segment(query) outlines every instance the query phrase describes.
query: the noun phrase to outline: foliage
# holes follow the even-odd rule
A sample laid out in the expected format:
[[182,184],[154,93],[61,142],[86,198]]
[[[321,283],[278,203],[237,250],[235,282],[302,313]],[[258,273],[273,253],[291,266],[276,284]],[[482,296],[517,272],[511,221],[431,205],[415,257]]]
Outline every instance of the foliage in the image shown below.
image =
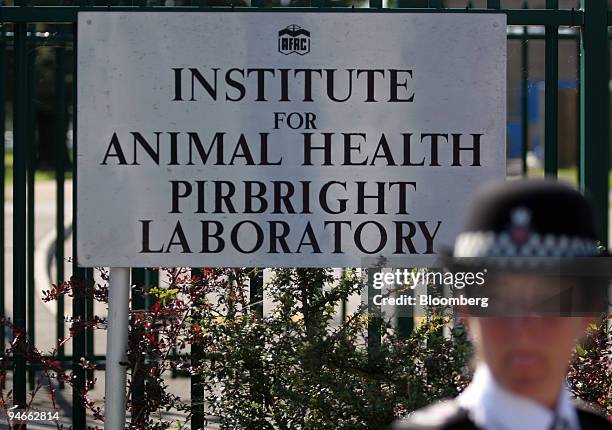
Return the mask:
[[573,394],[585,401],[597,406],[607,416],[612,417],[612,340],[607,325],[607,318],[603,319],[597,323],[591,325],[584,340],[576,349],[573,355],[568,374],[568,384]]
[[[249,307],[249,303],[236,300],[232,316],[223,323],[209,325],[210,319],[202,322],[214,340],[214,348],[219,357],[214,366],[204,366],[197,370],[202,376],[214,414],[220,416],[223,428],[242,429],[324,429],[328,428],[383,429],[400,413],[420,407],[437,398],[456,395],[463,384],[462,372],[469,354],[464,332],[458,328],[450,339],[442,336],[442,329],[448,321],[441,316],[432,316],[422,323],[410,338],[403,342],[392,328],[390,323],[377,316],[367,318],[366,307],[361,308],[334,327],[331,323],[341,302],[361,290],[362,284],[355,271],[348,271],[338,279],[334,279],[329,269],[278,269],[266,290],[277,306],[274,312],[262,319]],[[381,335],[379,342],[367,342],[368,331],[374,340],[379,338],[373,332],[377,327]]]
[[[395,418],[438,399],[457,395],[468,382],[467,362],[472,352],[463,325],[452,325],[448,317],[440,313],[427,312],[407,339],[402,338],[392,323],[373,306],[365,304],[350,313],[344,312],[342,304],[348,297],[361,291],[365,284],[357,270],[346,270],[336,277],[330,269],[299,269],[281,268],[274,270],[270,283],[262,287],[276,307],[264,315],[261,297],[249,290],[249,284],[255,281],[255,271],[244,269],[203,269],[191,272],[185,269],[170,269],[163,272],[168,281],[158,287],[132,286],[132,298],[137,292],[148,297],[149,307],[131,310],[127,353],[129,418],[126,428],[137,429],[188,428],[190,420],[198,407],[187,394],[182,398],[171,393],[167,383],[171,373],[180,372],[197,380],[205,393],[206,413],[218,417],[223,429],[383,429]],[[610,343],[604,329],[593,327],[590,337],[577,351],[568,379],[575,394],[610,411]],[[0,383],[6,379],[8,363],[17,354],[24,354],[28,362],[38,364],[42,370],[40,380],[31,394],[31,400],[46,387],[52,399],[60,383],[75,386],[76,370],[96,369],[96,364],[83,359],[77,369],[66,370],[57,357],[57,349],[45,354],[28,344],[26,334],[15,330],[13,342],[0,363]],[[103,302],[108,302],[108,273],[103,272],[102,284],[69,281],[45,291],[45,300],[53,300],[63,296],[79,296]],[[106,329],[106,320],[97,317],[87,321],[69,318],[72,328],[63,345],[84,330]],[[90,400],[89,393],[97,381],[91,380],[80,392],[83,404],[102,427],[104,418],[102,406]],[[12,402],[11,394],[0,384],[0,409],[7,410]],[[177,422],[162,413],[171,409],[185,412],[187,419]]]

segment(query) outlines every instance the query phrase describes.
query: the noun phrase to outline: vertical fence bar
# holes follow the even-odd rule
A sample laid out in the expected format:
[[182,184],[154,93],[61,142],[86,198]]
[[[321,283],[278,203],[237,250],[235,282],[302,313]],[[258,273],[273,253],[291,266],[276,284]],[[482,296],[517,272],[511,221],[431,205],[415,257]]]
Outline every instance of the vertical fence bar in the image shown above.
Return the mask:
[[[204,391],[200,374],[192,374],[190,383],[191,391],[191,410],[192,414],[191,421],[191,429],[196,430],[203,429],[205,424]],[[203,348],[199,345],[191,344],[191,362],[192,368],[196,368],[197,364],[202,362],[205,358]],[[197,285],[202,285],[202,279],[203,273],[201,269],[197,268],[192,268],[191,272],[192,278]]]
[[501,5],[501,1],[499,0],[487,0],[487,8],[490,9],[500,9]]
[[399,316],[397,319],[398,326],[397,328],[398,332],[398,336],[402,339],[408,339],[411,335],[413,331],[414,327],[414,317],[403,316]]
[[[557,177],[558,161],[558,39],[558,26],[554,25],[547,25],[545,29],[545,167],[545,175],[551,177]],[[546,9],[558,9],[558,0],[546,0]]]
[[252,273],[250,277],[250,297],[251,309],[255,315],[259,318],[263,318],[263,276],[263,270],[259,269]]
[[[76,248],[77,240],[77,201],[76,201],[78,181],[77,156],[77,101],[77,51],[78,47],[77,38],[77,24],[73,23],[73,67],[72,94],[73,158],[73,242],[72,246],[73,256],[73,282],[80,290],[85,281],[85,270],[78,267]],[[72,420],[73,428],[86,428],[86,412],[80,390],[85,389],[85,372],[80,364],[80,360],[85,354],[86,341],[84,331],[78,329],[73,336],[73,352],[72,356],[73,374],[74,379],[72,397]],[[84,320],[86,311],[84,298],[82,294],[74,293],[72,307],[73,319]]]
[[[65,158],[66,144],[66,115],[67,111],[65,77],[65,50],[63,44],[55,49],[55,110],[57,115],[55,143],[55,168],[56,190],[56,240],[55,244],[56,262],[56,280],[59,285],[65,281],[64,264],[64,244],[65,240],[64,221],[65,214],[64,207]],[[61,345],[59,339],[63,339],[65,335],[64,314],[65,310],[64,295],[59,295],[57,303],[56,326],[58,357],[62,364],[65,356],[65,346]],[[60,381],[60,388],[64,387],[64,383]]]
[[[6,100],[6,76],[5,69],[6,65],[5,56],[6,49],[4,28],[0,26],[0,161],[0,223],[0,320],[5,319],[5,216],[5,160],[6,156],[5,127],[6,116],[5,112]],[[0,357],[4,357],[5,343],[5,327],[3,323],[0,327]],[[0,387],[4,388],[4,381]]]
[[[28,63],[27,68],[29,87],[29,93],[27,98],[28,106],[28,117],[30,125],[28,129],[27,143],[28,147],[27,152],[27,221],[27,230],[26,234],[27,240],[27,316],[28,340],[29,350],[35,343],[35,298],[34,293],[35,289],[34,266],[35,228],[35,192],[36,148],[36,95],[37,91],[36,78],[36,51],[35,30],[33,25],[30,32],[30,43],[27,44],[28,48]],[[28,374],[29,388],[32,390],[34,386],[35,373],[32,367],[28,366]]]
[[14,27],[15,84],[13,122],[13,252],[13,320],[15,331],[13,335],[17,337],[15,343],[13,385],[13,402],[19,410],[26,408],[26,367],[25,344],[26,316],[26,231],[23,221],[26,217],[26,195],[27,129],[27,98],[28,92],[27,69],[27,23],[16,23]]
[[[262,8],[265,6],[263,0],[251,0],[251,6],[254,7]],[[203,6],[207,5],[207,0],[199,0],[203,3],[200,4]]]
[[[521,144],[521,166],[522,176],[526,177],[528,173],[527,156],[529,148],[529,106],[528,102],[529,90],[529,51],[528,26],[523,26],[523,36],[521,42]],[[528,5],[526,1],[523,4],[523,9],[527,9]]]
[[[254,268],[246,269],[249,274],[249,298],[250,312],[254,319],[261,321],[263,317],[263,269]],[[263,393],[262,382],[265,378],[262,362],[256,361],[253,367],[250,371],[251,373],[250,378],[251,382],[250,387],[251,399],[262,407],[257,410],[261,413],[258,418],[263,422],[265,419],[263,415],[265,398]],[[264,342],[266,341],[260,339],[257,346],[259,351],[263,351],[265,347]]]
[[367,341],[368,361],[369,365],[373,368],[377,366],[380,355],[381,341],[381,326],[382,322],[381,313],[381,306],[376,305],[373,300],[374,296],[379,293],[373,286],[373,277],[375,270],[382,270],[379,268],[374,269],[362,269],[362,275],[366,278],[367,298],[368,320],[368,329]]
[[[341,316],[341,323],[343,323],[346,321],[347,313],[347,306],[348,304],[346,299],[341,300],[341,310],[340,308]],[[346,274],[347,269],[346,268],[342,268],[341,277],[344,278]]]
[[[381,341],[380,307],[377,308],[372,301],[373,293],[371,286],[372,284],[372,270],[362,268],[361,274],[366,277],[367,281],[365,284],[367,291],[367,313],[368,317],[367,330],[367,350],[368,364],[371,368],[375,368],[378,364]],[[382,0],[369,0],[369,8],[382,8]]]
[[397,0],[397,7],[400,8],[407,8],[418,7],[419,5],[419,0],[401,0]]
[[[192,410],[191,427],[193,430],[203,428],[204,422],[204,394],[201,379],[198,375],[191,375],[191,383],[192,403],[193,405]],[[192,364],[197,362],[203,358],[203,352],[199,346],[192,346],[191,356]],[[253,0],[251,4],[255,7],[263,8],[265,6],[263,0]],[[255,290],[259,289],[251,279],[250,290],[251,299],[254,294],[258,294]],[[192,268],[192,276],[201,277],[202,273],[200,269]],[[321,7],[323,5],[321,0],[313,0],[313,6]],[[257,274],[263,275],[263,271],[257,271],[255,275],[258,279]],[[203,6],[205,0],[199,0],[201,1],[200,5]],[[252,269],[246,269],[247,271]]]
[[[311,4],[313,8],[314,7],[321,8],[326,6],[325,1],[326,0],[311,0]],[[381,2],[383,1],[381,0],[380,0]]]
[[598,224],[597,234],[603,246],[608,247],[608,184],[610,151],[609,146],[609,58],[607,16],[607,2],[581,0],[581,6],[584,11],[584,25],[581,31],[581,84],[580,93],[581,107],[580,111],[581,131],[581,159],[580,186],[581,190],[590,192]]
[[132,285],[138,287],[137,289],[132,288],[131,294],[132,298],[131,300],[132,304],[131,306],[133,310],[144,310],[144,294],[141,290],[145,285],[145,268],[131,268]]
[[[414,328],[414,317],[412,307],[404,305],[397,307],[397,311],[399,314],[397,317],[397,326],[398,336],[403,339],[409,338]],[[414,295],[413,290],[407,292],[403,292],[403,294],[408,295]],[[405,312],[409,312],[410,316],[401,315]],[[410,270],[412,269],[406,268],[403,270]]]
[[[153,287],[157,287],[159,283],[159,271],[154,269],[145,269],[145,284],[147,287],[147,292]],[[148,310],[151,305],[151,299],[149,294],[147,294],[144,301],[145,305],[145,309]]]
[[576,165],[576,181],[579,185],[581,176],[581,143],[581,118],[580,111],[581,101],[581,83],[582,79],[581,74],[581,46],[580,33],[578,33],[576,39],[576,74],[577,78],[576,83],[576,89],[577,93],[576,102],[576,111],[579,115],[576,115],[576,149],[575,153]]
[[[168,287],[169,289],[173,289],[177,288],[178,284],[181,282],[178,276],[172,276],[171,278],[171,282],[169,282]],[[172,365],[171,372],[171,378],[175,379],[178,375],[177,369],[173,366]],[[177,350],[176,345],[175,343],[172,347],[171,351],[171,355],[176,356],[177,354]],[[184,269],[180,268],[174,268],[176,274],[180,274]]]
[[[86,353],[89,361],[93,362],[95,354],[94,347],[94,331],[93,327],[88,327],[86,330]],[[93,295],[88,294],[86,298],[86,305],[85,320],[90,321],[94,319]],[[87,268],[85,277],[87,281],[86,282],[88,289],[95,286],[94,272],[93,268]],[[86,373],[86,379],[88,384],[93,383],[94,373],[94,369],[88,369]]]

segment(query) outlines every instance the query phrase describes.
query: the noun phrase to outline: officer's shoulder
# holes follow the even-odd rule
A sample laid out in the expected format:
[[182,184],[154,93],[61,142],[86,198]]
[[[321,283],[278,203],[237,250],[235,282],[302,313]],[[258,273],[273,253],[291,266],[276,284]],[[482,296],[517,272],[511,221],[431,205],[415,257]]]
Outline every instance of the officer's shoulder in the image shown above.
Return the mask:
[[475,426],[469,420],[467,411],[459,406],[455,400],[442,400],[421,409],[417,410],[394,422],[391,427],[391,430],[434,430],[475,429]]
[[612,429],[612,423],[598,410],[586,402],[580,399],[574,399],[574,404],[580,423],[582,429]]

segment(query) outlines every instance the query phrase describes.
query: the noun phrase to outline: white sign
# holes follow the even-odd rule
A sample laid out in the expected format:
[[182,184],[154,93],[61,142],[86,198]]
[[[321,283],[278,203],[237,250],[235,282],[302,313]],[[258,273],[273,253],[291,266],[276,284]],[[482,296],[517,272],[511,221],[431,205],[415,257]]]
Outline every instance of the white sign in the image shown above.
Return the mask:
[[337,12],[239,12],[186,13],[148,12],[80,12],[78,18],[78,123],[77,258],[79,266],[149,267],[156,266],[360,267],[364,257],[405,257],[407,266],[417,258],[433,261],[441,245],[451,246],[462,222],[464,209],[474,188],[484,182],[505,177],[506,75],[506,21],[505,14]]

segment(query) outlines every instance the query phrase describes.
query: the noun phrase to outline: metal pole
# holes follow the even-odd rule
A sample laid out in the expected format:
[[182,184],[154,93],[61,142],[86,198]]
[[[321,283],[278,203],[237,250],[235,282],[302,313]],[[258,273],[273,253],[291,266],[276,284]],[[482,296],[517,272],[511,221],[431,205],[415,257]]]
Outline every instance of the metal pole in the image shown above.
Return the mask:
[[[145,376],[142,368],[145,362],[146,356],[138,358],[131,372],[132,376],[131,380],[132,394],[132,406],[131,419],[132,425],[139,425],[142,417],[142,411],[144,406],[145,392]],[[136,310],[141,311],[146,309],[144,301],[144,293],[134,288],[131,292],[131,300],[132,310]],[[135,268],[131,270],[132,283],[135,287],[144,288],[146,284],[145,268]],[[144,336],[143,332],[139,331],[138,333],[133,333],[137,336]]]
[[108,324],[106,355],[105,386],[105,430],[123,430],[125,426],[126,402],[126,386],[127,360],[126,353],[128,341],[130,274],[130,268],[111,268],[109,280],[109,301]]

